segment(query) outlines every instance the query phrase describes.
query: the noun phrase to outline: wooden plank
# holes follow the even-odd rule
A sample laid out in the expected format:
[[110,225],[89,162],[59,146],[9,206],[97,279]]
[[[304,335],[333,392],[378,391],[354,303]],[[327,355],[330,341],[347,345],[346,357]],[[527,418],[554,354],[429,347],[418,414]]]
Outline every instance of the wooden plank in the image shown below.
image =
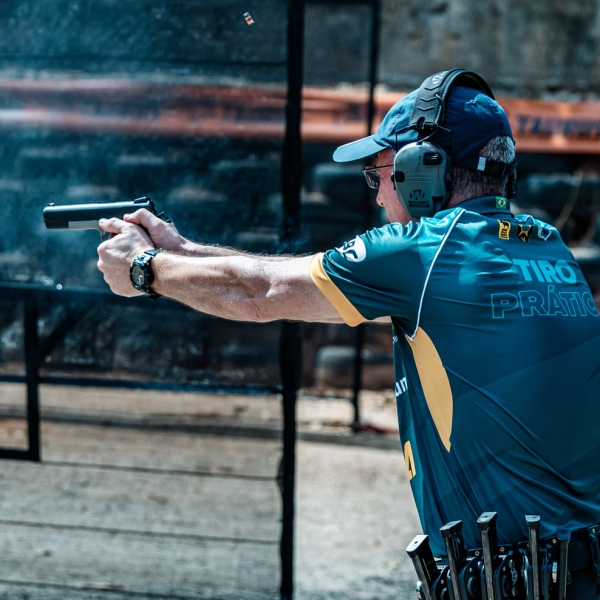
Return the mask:
[[[109,389],[47,385],[41,385],[40,390],[40,400],[42,416],[52,409],[58,409],[100,419],[114,415],[131,415],[145,417],[151,420],[161,420],[166,423],[175,419],[191,423],[196,422],[253,426],[281,427],[281,401],[279,396],[249,396],[137,390]],[[20,384],[0,384],[0,407],[5,406],[24,408],[25,400],[25,387]]]
[[[194,540],[155,538],[147,536],[101,533],[8,525],[2,525],[0,540],[0,581],[7,593],[1,597],[14,599],[19,597],[15,590],[26,590],[22,597],[31,599],[70,598],[93,598],[94,591],[100,590],[121,592],[123,598],[132,597],[127,592],[141,597],[178,599],[183,598],[230,600],[273,600],[278,597],[279,571],[278,545],[274,544],[264,545],[246,543],[216,542],[206,543]],[[51,588],[44,589],[44,584],[67,588],[65,594],[53,593]],[[9,585],[11,581],[19,583],[14,586]]]
[[[163,600],[164,596],[144,594],[140,595],[125,592],[120,593],[112,589],[108,590],[102,588],[95,590],[70,587],[66,585],[58,585],[54,586],[46,584],[35,584],[28,582],[18,582],[6,583],[0,580],[0,598],[14,600],[107,600],[107,591],[110,591],[109,600]],[[171,595],[168,600],[173,600]]]
[[[42,416],[51,409],[70,411],[89,416],[96,416],[100,419],[113,415],[136,415],[150,417],[167,423],[169,418],[186,417],[193,421],[224,423],[236,423],[249,426],[263,425],[281,428],[282,424],[280,397],[275,395],[266,396],[153,391],[43,385],[39,387]],[[321,422],[331,425],[350,423],[352,416],[352,409],[349,400],[341,398],[327,398],[305,395],[299,398],[299,422],[312,430]],[[375,393],[364,390],[365,406],[370,418],[378,425],[390,427],[397,423],[394,395]],[[20,384],[1,383],[0,388],[0,407],[24,407],[25,397],[25,387]]]
[[[281,443],[277,441],[221,436],[200,435],[169,431],[146,431],[96,426],[84,426],[55,423],[42,423],[42,456],[44,461],[81,463],[86,464],[102,464],[116,467],[183,471],[249,477],[259,477],[275,479],[281,455]],[[4,424],[0,420],[0,434]]]
[[[282,426],[280,398],[276,396],[250,396],[139,391],[131,390],[81,388],[41,385],[42,417],[48,421],[94,425],[98,424],[113,425],[123,428],[162,428],[180,432],[190,440],[217,433],[228,436],[229,442],[224,442],[220,450],[243,468],[242,473],[255,473],[257,467],[266,467],[266,473],[270,475],[277,467],[280,454],[278,449]],[[365,422],[390,435],[354,434],[351,427],[353,415],[351,404],[345,399],[304,395],[300,397],[298,404],[299,439],[395,449],[399,444],[397,434],[397,416],[393,391],[382,393],[363,391],[361,395],[362,414]],[[24,386],[16,384],[0,384],[0,415],[24,415]],[[11,425],[0,418],[0,446],[23,447],[25,443],[25,431],[23,426]],[[211,467],[206,462],[221,455],[208,452],[203,444],[195,451],[199,471]],[[237,449],[234,441],[234,437],[255,438],[256,444]],[[218,468],[222,473],[232,468],[237,472],[235,466],[222,464]],[[156,458],[160,453],[150,444],[146,449]],[[45,452],[52,449],[53,444],[44,444],[44,458],[51,458]],[[60,445],[69,443],[67,437],[56,442]],[[106,434],[118,439],[119,433]],[[96,447],[103,448],[100,439]],[[223,450],[231,444],[231,451]],[[56,460],[72,460],[67,457]],[[219,437],[211,435],[208,440]],[[115,460],[119,453],[113,452]]]
[[404,549],[421,530],[402,455],[399,451],[394,452],[367,448],[347,447],[299,442],[298,446],[296,593],[296,600],[329,600],[333,598],[351,598],[355,600],[393,600],[414,598],[415,580],[414,569]]
[[217,476],[185,476],[180,474],[137,472],[97,468],[64,466],[7,461],[0,464],[0,522],[12,521],[116,530],[139,531],[164,534],[239,539],[276,542],[280,535],[280,523],[281,501],[276,482]]

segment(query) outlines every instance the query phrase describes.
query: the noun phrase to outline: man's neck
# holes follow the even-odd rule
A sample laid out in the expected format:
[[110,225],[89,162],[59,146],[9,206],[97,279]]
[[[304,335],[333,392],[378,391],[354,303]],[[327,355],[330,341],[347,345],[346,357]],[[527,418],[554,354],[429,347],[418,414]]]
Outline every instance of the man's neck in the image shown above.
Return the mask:
[[447,208],[451,208],[467,200],[472,199],[463,194],[456,194],[452,193],[451,196],[447,206]]

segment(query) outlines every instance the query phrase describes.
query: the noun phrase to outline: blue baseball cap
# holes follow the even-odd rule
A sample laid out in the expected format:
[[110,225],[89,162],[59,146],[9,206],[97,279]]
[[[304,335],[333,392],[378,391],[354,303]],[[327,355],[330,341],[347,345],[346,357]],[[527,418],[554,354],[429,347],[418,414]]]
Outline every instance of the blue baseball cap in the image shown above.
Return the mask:
[[[462,86],[456,86],[451,88],[446,98],[445,115],[441,128],[428,138],[431,143],[441,147],[453,160],[454,166],[474,169],[478,167],[480,150],[493,138],[504,135],[513,138],[511,128],[505,113],[499,104],[480,90]],[[428,137],[427,133],[419,132],[414,129],[406,129],[409,125],[418,90],[415,90],[396,103],[388,112],[374,135],[341,146],[332,154],[335,162],[347,162],[367,158],[387,148],[398,150],[408,144]]]

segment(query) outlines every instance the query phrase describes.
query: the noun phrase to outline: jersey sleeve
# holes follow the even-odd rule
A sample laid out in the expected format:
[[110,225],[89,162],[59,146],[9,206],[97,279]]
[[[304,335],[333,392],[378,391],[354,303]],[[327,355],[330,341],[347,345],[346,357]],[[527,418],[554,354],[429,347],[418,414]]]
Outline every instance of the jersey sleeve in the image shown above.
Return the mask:
[[355,326],[364,321],[386,316],[392,316],[411,322],[415,320],[427,270],[429,246],[422,237],[422,228],[418,223],[412,222],[405,226],[393,224],[372,230],[346,243],[342,246],[314,256],[311,261],[310,272],[313,282],[328,299],[348,325]]

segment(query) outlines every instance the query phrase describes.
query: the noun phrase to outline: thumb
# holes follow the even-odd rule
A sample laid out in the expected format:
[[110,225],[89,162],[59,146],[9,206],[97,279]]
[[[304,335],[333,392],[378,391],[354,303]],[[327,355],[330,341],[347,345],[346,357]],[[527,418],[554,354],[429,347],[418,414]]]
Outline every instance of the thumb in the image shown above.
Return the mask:
[[146,229],[156,226],[164,222],[159,218],[150,212],[146,209],[140,209],[132,214],[124,215],[124,219],[126,222],[133,223],[140,225]]

